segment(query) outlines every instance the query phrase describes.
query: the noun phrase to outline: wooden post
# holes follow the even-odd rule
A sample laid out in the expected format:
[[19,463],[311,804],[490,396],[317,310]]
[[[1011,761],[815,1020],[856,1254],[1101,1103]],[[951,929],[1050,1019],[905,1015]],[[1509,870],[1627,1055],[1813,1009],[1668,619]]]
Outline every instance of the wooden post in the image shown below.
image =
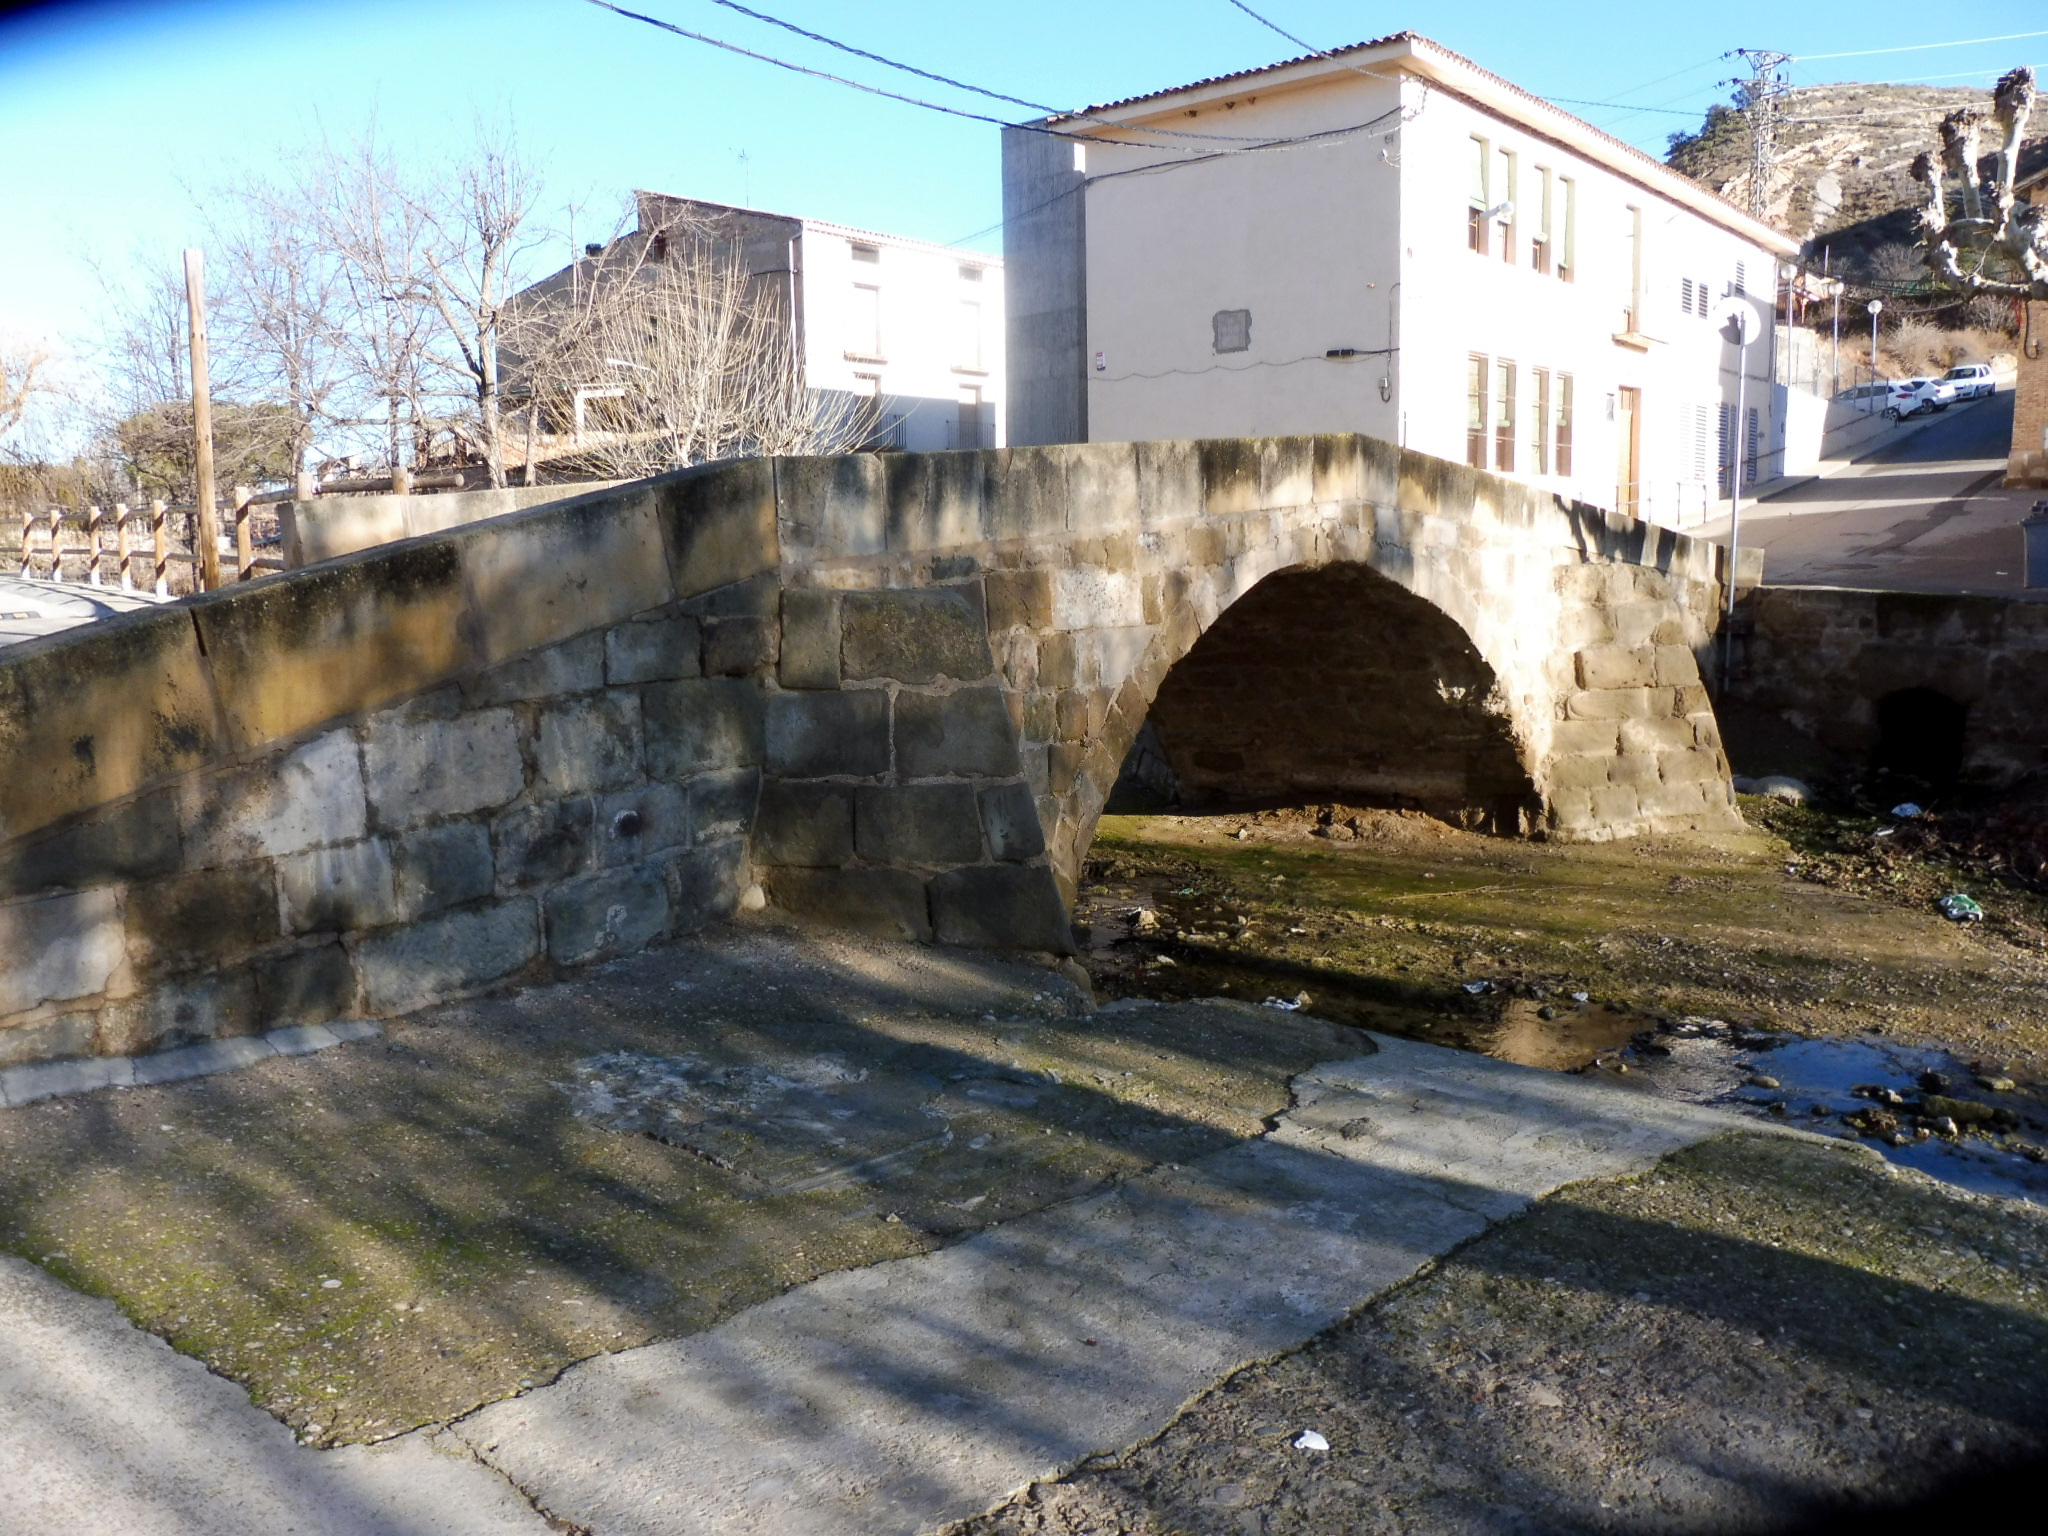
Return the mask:
[[168,508],[162,499],[152,499],[151,515],[154,556],[154,591],[161,596],[169,596],[169,579]]
[[238,485],[233,488],[234,528],[238,581],[247,581],[254,575],[250,500],[255,493],[251,488]]
[[117,551],[117,567],[120,586],[125,590],[133,590],[132,567],[132,548],[130,532],[131,510],[125,503],[117,503],[115,507],[115,520]]
[[395,495],[410,495],[412,490],[412,477],[409,469],[401,464],[394,464],[391,475],[391,493]]
[[88,561],[87,582],[91,585],[98,586],[103,584],[101,553],[104,517],[102,510],[97,505],[87,508],[85,523],[86,548]]
[[54,506],[50,512],[49,520],[50,528],[50,549],[51,563],[49,580],[61,581],[63,576],[61,564],[61,536],[63,520],[63,508]]
[[20,578],[26,580],[32,577],[31,550],[31,542],[35,515],[25,507],[21,513],[20,558]]
[[198,507],[199,585],[208,590],[220,586],[219,537],[215,499],[215,474],[211,425],[202,250],[185,249],[184,262],[188,303],[195,452],[195,487]]

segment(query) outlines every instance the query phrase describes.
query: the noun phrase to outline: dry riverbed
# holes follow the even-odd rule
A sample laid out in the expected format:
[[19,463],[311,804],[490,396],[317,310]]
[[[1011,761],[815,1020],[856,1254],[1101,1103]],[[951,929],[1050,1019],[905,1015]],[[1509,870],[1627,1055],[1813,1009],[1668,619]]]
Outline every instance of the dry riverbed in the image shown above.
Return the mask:
[[[1424,816],[1334,805],[1200,816],[1105,817],[1092,850],[1079,918],[1089,968],[1102,995],[1307,997],[1324,1017],[1551,1068],[1584,1068],[1663,1020],[1707,1016],[1751,1032],[1937,1044],[1989,1078],[2012,1078],[2024,1097],[2048,1075],[2048,899],[1928,862],[1898,861],[1898,879],[1850,879],[1874,827],[1802,811],[1787,836],[1763,826],[1728,836],[1573,845],[1518,842],[1466,833]],[[1930,892],[1974,891],[1990,916],[1984,923],[1950,923],[1934,909]],[[1744,800],[1750,819],[1785,821],[1767,802]]]

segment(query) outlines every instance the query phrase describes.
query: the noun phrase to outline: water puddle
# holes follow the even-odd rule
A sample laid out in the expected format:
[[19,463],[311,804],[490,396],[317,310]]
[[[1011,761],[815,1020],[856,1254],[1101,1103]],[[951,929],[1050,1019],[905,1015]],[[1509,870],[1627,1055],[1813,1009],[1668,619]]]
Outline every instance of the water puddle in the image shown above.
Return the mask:
[[1971,1191],[2048,1204],[2048,1109],[2013,1083],[1995,1064],[1962,1060],[1944,1051],[1909,1046],[1878,1038],[1814,1038],[1753,1032],[1720,1020],[1696,1016],[1667,1021],[1636,1034],[1630,1044],[1601,1056],[1591,1069],[1660,1097],[1721,1106],[1868,1143],[1888,1159]]

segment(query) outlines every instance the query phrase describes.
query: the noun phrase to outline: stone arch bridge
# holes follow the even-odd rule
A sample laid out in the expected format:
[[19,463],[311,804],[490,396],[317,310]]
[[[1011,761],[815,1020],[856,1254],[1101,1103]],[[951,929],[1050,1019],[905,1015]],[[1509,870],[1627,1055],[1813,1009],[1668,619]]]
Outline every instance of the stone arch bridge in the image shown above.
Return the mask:
[[623,952],[735,910],[755,888],[786,909],[909,937],[1061,951],[1080,864],[1124,757],[1148,719],[1189,796],[1337,795],[1419,807],[1502,832],[1591,839],[1737,825],[1726,761],[1697,667],[1722,593],[1715,547],[1366,438],[1335,436],[737,462],[692,470],[404,542],[11,649],[0,664],[0,1062],[132,1054],[291,1023],[386,1012]]

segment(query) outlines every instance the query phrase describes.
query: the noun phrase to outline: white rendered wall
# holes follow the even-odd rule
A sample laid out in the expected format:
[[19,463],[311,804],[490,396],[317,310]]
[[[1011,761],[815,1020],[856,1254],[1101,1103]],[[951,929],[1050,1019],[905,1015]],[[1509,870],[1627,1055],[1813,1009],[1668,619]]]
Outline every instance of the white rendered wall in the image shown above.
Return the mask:
[[[807,220],[801,241],[801,275],[806,377],[812,388],[866,393],[868,377],[878,381],[888,415],[903,418],[899,446],[916,451],[975,445],[959,442],[961,391],[980,390],[985,446],[1001,446],[1004,325],[1003,268],[999,258],[980,252],[938,246]],[[879,293],[879,338],[872,338],[868,313],[862,287]],[[869,263],[855,260],[855,245],[873,248],[880,259]],[[978,305],[978,324],[969,327],[965,305]],[[980,272],[978,280],[964,278],[963,268]]]
[[[1407,446],[1461,462],[1466,456],[1467,359],[1473,353],[1516,361],[1520,387],[1515,476],[1602,505],[1616,505],[1621,447],[1614,407],[1622,387],[1640,390],[1642,512],[1656,521],[1697,522],[1715,487],[1716,407],[1736,397],[1735,354],[1712,319],[1742,262],[1755,318],[1745,404],[1758,409],[1760,444],[1771,442],[1769,374],[1774,257],[1767,249],[1636,183],[1443,92],[1433,92],[1402,134],[1404,256],[1402,405]],[[1500,258],[1502,227],[1496,222],[1484,257],[1469,250],[1467,224],[1473,136],[1517,156],[1516,261]],[[1572,475],[1532,474],[1529,370],[1536,366],[1573,375],[1575,402]],[[1562,239],[1562,177],[1575,182],[1574,277],[1570,282],[1531,269],[1538,165],[1553,171],[1553,243]],[[1631,296],[1628,208],[1642,213],[1641,289],[1637,331],[1649,341],[1646,350],[1616,343]],[[1681,309],[1687,278],[1706,285],[1708,318]],[[1707,476],[1696,474],[1700,406],[1708,411]],[[1497,183],[1488,193],[1495,205],[1506,199]]]
[[[1332,348],[1385,348],[1392,328],[1397,256],[1397,170],[1381,157],[1391,123],[1310,145],[1199,159],[1186,151],[1096,143],[1087,146],[1088,435],[1098,441],[1354,431],[1392,437],[1395,407],[1379,390],[1387,358],[1326,359]],[[1234,137],[1194,149],[1234,148],[1236,138],[1282,138],[1365,122],[1397,107],[1395,84],[1347,74],[1344,84],[1316,84],[1267,97],[1253,87],[1227,109],[1218,104],[1167,119],[1174,127]],[[1250,310],[1250,348],[1218,354],[1212,317],[1230,310]]]
[[[1202,159],[1162,150],[1092,142],[1087,149],[1088,436],[1097,441],[1360,431],[1464,463],[1469,355],[1516,362],[1518,387],[1514,477],[1605,506],[1616,506],[1620,453],[1615,410],[1622,387],[1641,391],[1639,512],[1659,522],[1698,523],[1716,492],[1717,406],[1735,398],[1735,356],[1712,319],[1742,261],[1757,320],[1746,403],[1758,408],[1760,448],[1774,442],[1768,379],[1775,256],[1749,238],[1446,91],[1348,72],[1288,89],[1248,90],[1145,118],[1148,123],[1269,140],[1354,128],[1403,105],[1407,118],[1280,149]],[[1502,261],[1497,227],[1482,258],[1467,247],[1471,138],[1517,156],[1516,261]],[[1572,375],[1575,395],[1572,474],[1534,473],[1531,368]],[[1575,183],[1574,280],[1535,273],[1529,260],[1538,165],[1553,172],[1553,250],[1563,245],[1562,178]],[[1626,209],[1642,210],[1641,349],[1617,343],[1631,291]],[[1213,315],[1249,309],[1252,345],[1242,354],[1214,350]],[[1682,278],[1706,285],[1708,318],[1681,311]],[[1706,408],[1706,474],[1698,474],[1700,408]],[[1338,362],[1325,354],[1348,346],[1362,355]],[[1394,343],[1394,357],[1364,355]]]

